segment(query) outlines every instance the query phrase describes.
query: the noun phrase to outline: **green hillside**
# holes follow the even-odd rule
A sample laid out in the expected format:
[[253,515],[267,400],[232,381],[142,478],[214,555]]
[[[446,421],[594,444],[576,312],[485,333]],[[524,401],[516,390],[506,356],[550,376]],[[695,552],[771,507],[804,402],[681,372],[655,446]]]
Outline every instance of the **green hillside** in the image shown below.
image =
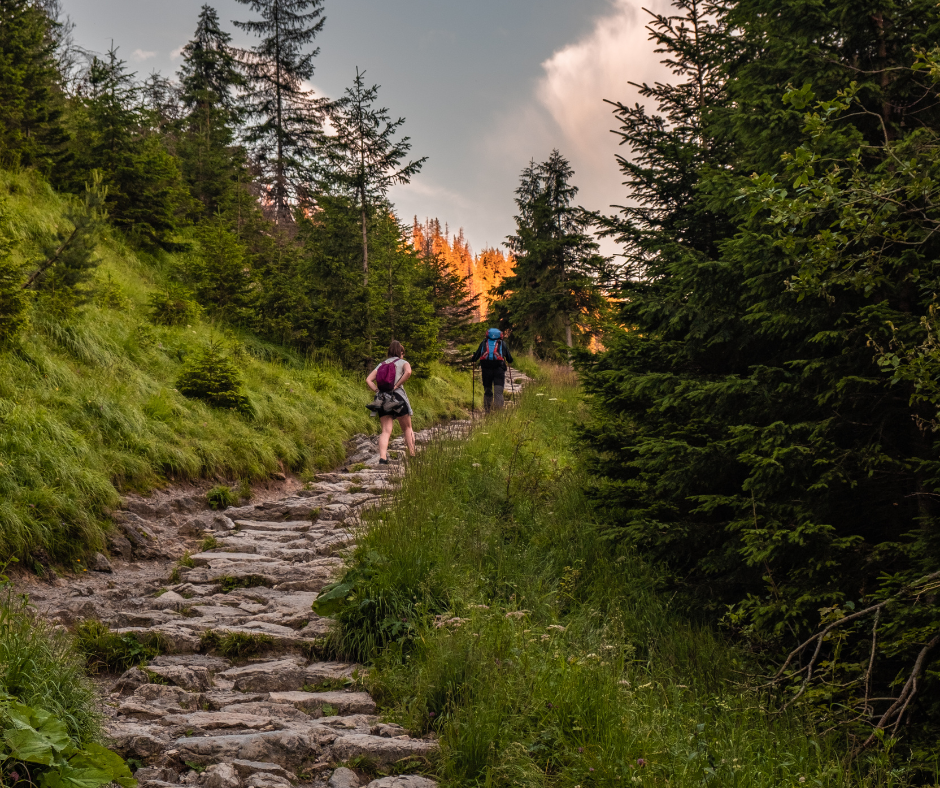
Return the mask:
[[[174,480],[199,478],[260,479],[284,468],[303,473],[332,466],[343,458],[343,443],[351,434],[375,429],[364,406],[369,397],[360,377],[323,358],[307,358],[246,332],[198,318],[188,325],[166,326],[153,323],[148,299],[162,288],[172,270],[188,252],[142,252],[129,245],[117,231],[107,229],[96,251],[101,260],[92,302],[66,313],[50,313],[47,299],[33,303],[28,329],[0,355],[0,553],[24,557],[41,547],[60,559],[102,545],[109,511],[118,505],[123,490],[148,490]],[[72,197],[59,195],[33,173],[0,172],[0,208],[14,261],[34,262],[42,239],[67,224],[64,213]],[[181,395],[174,386],[184,362],[215,342],[239,369],[252,416],[213,407]],[[418,426],[461,413],[469,404],[470,380],[435,362],[428,376],[409,384]]]

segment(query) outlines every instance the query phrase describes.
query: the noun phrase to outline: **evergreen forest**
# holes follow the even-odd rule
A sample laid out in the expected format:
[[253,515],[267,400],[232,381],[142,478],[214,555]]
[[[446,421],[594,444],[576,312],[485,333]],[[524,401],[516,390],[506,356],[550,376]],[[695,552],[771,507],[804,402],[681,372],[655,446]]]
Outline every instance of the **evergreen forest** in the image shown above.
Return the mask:
[[[206,479],[250,486],[292,474],[306,483],[342,463],[352,435],[373,432],[362,381],[396,338],[408,350],[417,427],[480,415],[467,361],[488,326],[500,327],[521,368],[542,387],[471,433],[464,451],[440,446],[415,466],[392,515],[375,521],[316,610],[337,619],[324,654],[372,666],[364,684],[394,721],[443,741],[440,762],[420,767],[447,786],[940,786],[940,11],[935,0],[673,0],[667,12],[641,12],[669,79],[637,86],[642,104],[608,96],[623,187],[621,205],[599,210],[582,207],[574,167],[562,150],[536,151],[519,173],[513,231],[499,248],[472,249],[464,231],[430,217],[399,217],[390,190],[420,177],[426,158],[411,146],[406,119],[383,105],[379,75],[357,68],[343,94],[327,98],[309,88],[328,26],[325,0],[244,0],[236,28],[254,43],[243,49],[210,4],[197,10],[177,74],[139,76],[114,47],[97,55],[80,48],[61,0],[0,0],[0,593],[12,571],[69,576],[94,552],[107,550],[122,497]],[[22,694],[0,658],[0,731],[24,726],[37,696]],[[75,751],[127,788],[131,775],[70,718]],[[80,675],[81,659],[39,625],[64,673]],[[0,788],[27,788],[5,746],[0,737]],[[13,595],[0,599],[0,634],[14,632]],[[91,707],[88,698],[55,698],[56,709]]]

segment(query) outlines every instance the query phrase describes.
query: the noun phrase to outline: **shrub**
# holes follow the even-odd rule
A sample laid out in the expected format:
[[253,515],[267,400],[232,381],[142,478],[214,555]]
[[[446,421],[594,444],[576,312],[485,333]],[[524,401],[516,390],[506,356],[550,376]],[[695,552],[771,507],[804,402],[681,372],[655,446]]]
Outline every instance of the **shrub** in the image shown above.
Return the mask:
[[184,396],[201,400],[214,407],[231,409],[244,413],[250,413],[250,406],[248,400],[241,392],[242,383],[240,374],[236,366],[223,354],[219,344],[213,342],[206,346],[203,351],[185,365],[177,381],[177,388]]
[[164,651],[167,646],[160,635],[152,634],[115,634],[104,624],[95,620],[85,620],[76,627],[75,636],[77,648],[86,655],[88,670],[93,673],[107,672],[120,672],[146,663]]
[[211,508],[215,510],[223,509],[227,507],[233,506],[238,502],[238,498],[229,486],[219,485],[209,490],[206,494],[207,501]]
[[191,324],[198,320],[201,314],[201,308],[195,301],[190,298],[188,293],[180,288],[167,288],[167,289],[153,293],[148,300],[151,321],[159,325],[170,326],[186,325]]

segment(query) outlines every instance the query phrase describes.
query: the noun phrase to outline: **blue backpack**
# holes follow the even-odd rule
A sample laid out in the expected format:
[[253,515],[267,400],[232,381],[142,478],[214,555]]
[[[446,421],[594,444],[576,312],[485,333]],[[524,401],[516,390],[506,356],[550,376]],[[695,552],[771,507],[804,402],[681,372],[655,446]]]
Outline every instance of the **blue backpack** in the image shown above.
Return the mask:
[[504,361],[502,337],[502,332],[498,329],[492,328],[487,331],[486,350],[483,358],[490,361]]

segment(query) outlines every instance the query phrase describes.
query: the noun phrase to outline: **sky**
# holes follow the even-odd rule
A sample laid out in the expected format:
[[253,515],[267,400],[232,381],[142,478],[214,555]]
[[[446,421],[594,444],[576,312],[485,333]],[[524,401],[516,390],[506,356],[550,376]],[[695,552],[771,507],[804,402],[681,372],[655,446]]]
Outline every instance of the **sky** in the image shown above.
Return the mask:
[[[631,83],[653,82],[667,77],[646,31],[647,9],[666,10],[669,0],[325,0],[326,24],[316,43],[320,48],[312,85],[325,96],[338,96],[352,82],[357,66],[367,72],[367,81],[380,84],[379,101],[396,117],[405,117],[404,133],[411,138],[413,157],[429,157],[420,174],[408,185],[395,187],[391,194],[401,219],[437,217],[454,231],[462,227],[474,251],[501,244],[514,229],[514,193],[521,171],[532,160],[543,161],[555,147],[573,163],[579,203],[589,209],[610,212],[628,199],[616,161],[618,138],[609,131],[617,124],[604,98],[634,104],[638,93]],[[63,9],[76,25],[76,44],[101,53],[113,45],[141,79],[155,69],[170,77],[181,64],[179,52],[192,35],[202,0],[64,0]],[[235,44],[252,44],[230,21],[252,19],[251,7],[236,0],[213,1]]]

